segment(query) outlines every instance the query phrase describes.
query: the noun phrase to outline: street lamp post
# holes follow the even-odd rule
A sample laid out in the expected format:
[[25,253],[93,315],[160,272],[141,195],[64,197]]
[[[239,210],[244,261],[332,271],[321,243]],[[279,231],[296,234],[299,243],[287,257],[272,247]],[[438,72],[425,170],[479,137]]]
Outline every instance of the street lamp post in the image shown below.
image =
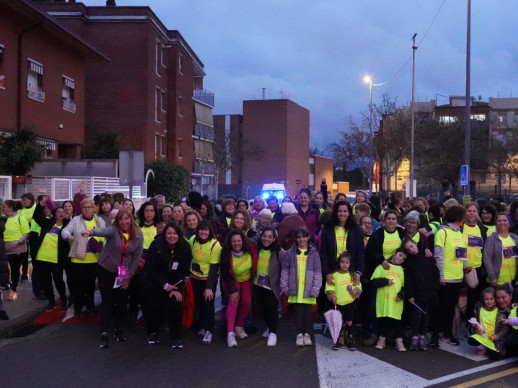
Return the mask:
[[381,86],[387,83],[387,82],[377,84],[373,83],[372,77],[367,74],[364,78],[364,82],[369,85],[369,121],[370,143],[370,157],[369,180],[369,191],[372,195],[373,181],[374,157],[373,126],[372,128],[373,113],[372,104],[373,86]]
[[368,76],[364,76],[364,82],[368,83],[369,87],[369,121],[370,143],[370,152],[369,175],[369,191],[372,196],[373,178],[374,159],[373,144],[373,136],[372,121],[373,117],[372,106],[372,94],[373,82],[372,77]]
[[470,85],[470,59],[471,37],[471,0],[467,0],[467,37],[466,60],[466,78],[465,121],[465,165],[467,165],[467,185],[464,186],[464,192],[465,198],[470,195],[470,148],[471,126],[471,108]]

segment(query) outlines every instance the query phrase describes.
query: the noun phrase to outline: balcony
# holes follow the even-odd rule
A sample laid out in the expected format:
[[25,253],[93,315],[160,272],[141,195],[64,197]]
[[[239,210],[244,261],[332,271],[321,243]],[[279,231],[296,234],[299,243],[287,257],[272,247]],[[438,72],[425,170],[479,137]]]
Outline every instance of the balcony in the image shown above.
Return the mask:
[[45,100],[45,93],[43,90],[34,88],[35,89],[31,88],[32,89],[28,89],[28,97],[32,99],[40,102],[44,102]]
[[210,127],[203,125],[199,124],[195,124],[195,127],[194,136],[200,139],[213,142],[215,138],[214,130]]
[[193,98],[199,101],[212,107],[214,107],[214,94],[204,89],[194,89]]
[[67,99],[63,99],[63,110],[73,113],[77,112],[76,111],[76,104],[73,100]]

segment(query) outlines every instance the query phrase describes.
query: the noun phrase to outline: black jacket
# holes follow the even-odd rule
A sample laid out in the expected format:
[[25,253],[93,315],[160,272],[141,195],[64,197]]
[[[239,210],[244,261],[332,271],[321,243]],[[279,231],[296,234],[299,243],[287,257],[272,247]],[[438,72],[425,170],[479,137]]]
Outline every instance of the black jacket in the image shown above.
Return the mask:
[[[47,218],[44,213],[44,207],[37,203],[33,216],[33,220],[40,226],[41,230],[39,236],[33,240],[34,245],[32,248],[36,254],[33,257],[35,258],[43,241],[45,236],[52,228],[55,224],[56,220],[54,217],[50,218]],[[69,251],[70,249],[70,245],[68,241],[61,238],[61,231],[67,226],[71,219],[65,218],[63,220],[63,224],[58,236],[58,263],[63,263],[64,260],[67,260]]]
[[[365,267],[363,277],[365,279],[370,279],[376,267],[384,261],[383,250],[384,234],[385,230],[384,228],[380,228],[371,235],[367,244],[365,248]],[[406,236],[405,232],[403,228],[397,227],[395,233],[398,233],[401,240]]]
[[146,261],[143,271],[144,271],[143,277],[144,287],[151,287],[156,290],[163,289],[164,284],[168,283],[172,285],[178,284],[177,286],[180,290],[184,285],[184,281],[189,275],[192,258],[192,252],[189,244],[182,236],[178,241],[173,253],[165,240],[164,236],[158,236],[151,244],[147,252]]
[[419,304],[419,301],[428,302],[437,300],[440,283],[439,284],[440,279],[439,272],[434,257],[426,257],[422,249],[417,255],[407,255],[407,258],[404,263],[405,273],[405,284],[406,298],[415,298],[416,303]]
[[[335,225],[332,223],[327,223],[322,230],[320,241],[320,254],[323,276],[335,272],[338,268],[336,241],[336,237],[334,229]],[[346,245],[347,251],[352,255],[351,264],[356,272],[363,273],[365,266],[365,252],[362,228],[358,225],[354,224],[348,231]]]

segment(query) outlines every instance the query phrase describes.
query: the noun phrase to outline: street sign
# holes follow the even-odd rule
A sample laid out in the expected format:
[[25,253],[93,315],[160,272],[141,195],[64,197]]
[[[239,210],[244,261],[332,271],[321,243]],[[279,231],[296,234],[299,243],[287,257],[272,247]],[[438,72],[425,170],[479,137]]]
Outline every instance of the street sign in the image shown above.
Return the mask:
[[469,184],[469,166],[467,165],[461,165],[460,170],[460,184],[461,186],[465,186]]

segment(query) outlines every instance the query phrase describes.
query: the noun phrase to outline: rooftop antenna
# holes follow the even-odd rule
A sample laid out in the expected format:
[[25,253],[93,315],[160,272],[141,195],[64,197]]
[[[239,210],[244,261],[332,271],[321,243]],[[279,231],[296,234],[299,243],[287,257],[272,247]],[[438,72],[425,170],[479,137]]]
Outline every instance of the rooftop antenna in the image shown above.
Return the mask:
[[265,89],[263,86],[262,91],[262,99],[265,100]]

